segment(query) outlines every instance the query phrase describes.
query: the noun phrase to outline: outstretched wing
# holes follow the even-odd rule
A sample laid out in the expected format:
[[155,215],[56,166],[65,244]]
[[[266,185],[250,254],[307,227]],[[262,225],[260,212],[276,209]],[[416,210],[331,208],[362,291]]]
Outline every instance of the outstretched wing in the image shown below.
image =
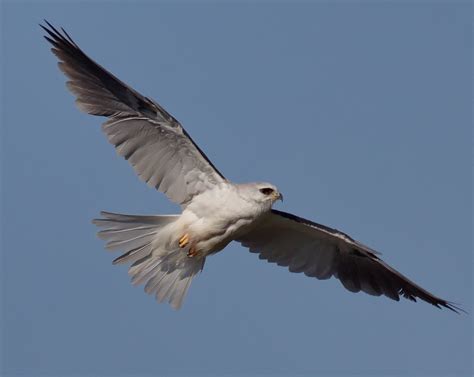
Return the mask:
[[138,175],[151,186],[163,192],[173,201],[184,206],[196,195],[226,181],[205,155],[193,141],[178,121],[157,103],[132,89],[87,56],[76,44],[62,28],[62,33],[46,21],[47,27],[40,25],[47,34],[46,38],[52,45],[52,52],[60,59],[59,66],[69,79],[67,86],[77,98],[76,102],[79,108],[86,113],[109,117],[102,127],[108,139],[116,148],[118,153],[130,162]]
[[456,312],[461,309],[448,302],[433,295],[414,283],[380,259],[375,251],[356,241],[347,235],[339,231],[281,211],[273,210],[253,229],[238,240],[244,246],[249,248],[251,252],[260,253],[259,258],[283,266],[287,266],[291,272],[303,272],[308,276],[320,279],[327,279],[333,276],[339,279],[346,289],[353,292],[363,291],[371,295],[379,296],[384,295],[398,302],[400,294],[410,300],[415,301],[419,298],[439,308],[445,307]]

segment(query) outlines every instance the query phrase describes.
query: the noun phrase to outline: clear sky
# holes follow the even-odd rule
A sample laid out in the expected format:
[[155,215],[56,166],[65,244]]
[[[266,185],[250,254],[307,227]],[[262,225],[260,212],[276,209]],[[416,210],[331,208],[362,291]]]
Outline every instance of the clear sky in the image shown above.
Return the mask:
[[137,179],[129,165],[119,157],[100,132],[101,119],[78,112],[38,24],[44,18],[66,29],[76,42],[94,59],[142,93],[157,100],[181,122],[206,154],[229,179],[238,182],[265,180],[277,185],[286,198],[277,208],[337,228],[383,253],[384,260],[435,294],[458,303],[472,314],[472,92],[472,9],[468,1],[373,2],[118,2],[10,2],[2,4],[2,244],[2,370],[4,376],[144,376],[148,375],[251,376],[367,376],[468,376],[472,370],[472,315],[460,315],[428,305],[347,292],[337,280],[317,281],[262,261],[236,243],[207,261],[204,272],[194,280],[182,310],[177,312],[130,285],[125,267],[111,266],[115,255],[105,251],[90,220],[102,210],[139,214],[176,213],[179,208]]

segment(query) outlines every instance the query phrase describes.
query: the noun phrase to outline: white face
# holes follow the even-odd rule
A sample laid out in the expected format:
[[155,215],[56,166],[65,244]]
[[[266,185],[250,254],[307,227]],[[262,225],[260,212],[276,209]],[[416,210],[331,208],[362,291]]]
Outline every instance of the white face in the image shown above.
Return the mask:
[[259,183],[255,185],[257,190],[257,195],[260,201],[273,204],[276,200],[283,200],[283,197],[276,187],[274,185],[267,183]]
[[258,182],[260,183],[249,183],[237,185],[235,186],[238,188],[240,195],[248,201],[256,204],[262,211],[266,211],[270,210],[275,201],[279,200],[283,200],[283,197],[276,187],[269,183]]

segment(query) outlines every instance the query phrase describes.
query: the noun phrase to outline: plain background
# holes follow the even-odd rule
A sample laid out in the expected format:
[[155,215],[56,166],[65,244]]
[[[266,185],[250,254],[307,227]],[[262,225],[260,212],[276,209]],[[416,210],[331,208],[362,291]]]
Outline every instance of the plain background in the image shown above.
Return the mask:
[[236,244],[208,260],[202,274],[193,283],[182,310],[176,312],[131,286],[125,268],[110,265],[114,256],[105,251],[90,220],[102,210],[130,213],[176,213],[179,208],[138,180],[127,163],[119,158],[100,132],[101,119],[78,112],[38,25],[44,18],[65,29],[89,55],[142,93],[155,98],[178,119],[227,178],[239,182],[264,180],[276,183],[286,200],[276,207],[340,229],[383,253],[386,261],[434,293],[457,303],[472,314],[472,156],[471,152],[472,8],[468,1],[372,2],[58,2],[9,2],[2,3],[2,312],[2,370],[4,376],[279,375],[467,376],[472,372],[472,315],[459,315],[424,304],[348,293],[337,280],[317,281],[266,263]]

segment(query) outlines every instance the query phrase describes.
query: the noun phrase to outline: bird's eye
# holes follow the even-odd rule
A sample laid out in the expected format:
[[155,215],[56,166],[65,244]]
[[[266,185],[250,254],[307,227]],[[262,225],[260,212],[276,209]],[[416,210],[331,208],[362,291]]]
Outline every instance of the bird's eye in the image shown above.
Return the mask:
[[267,195],[267,196],[272,194],[275,191],[271,188],[263,188],[259,190],[262,194]]

